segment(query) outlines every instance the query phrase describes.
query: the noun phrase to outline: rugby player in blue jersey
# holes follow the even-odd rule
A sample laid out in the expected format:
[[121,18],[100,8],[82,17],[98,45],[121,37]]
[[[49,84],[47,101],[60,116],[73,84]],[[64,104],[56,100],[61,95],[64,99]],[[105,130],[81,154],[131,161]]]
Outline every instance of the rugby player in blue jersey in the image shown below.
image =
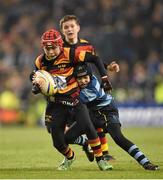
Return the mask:
[[158,170],[159,166],[155,165],[145,156],[143,152],[141,152],[137,146],[123,135],[121,131],[121,124],[119,120],[119,116],[118,109],[114,100],[114,97],[110,94],[105,92],[101,86],[98,80],[92,73],[88,66],[85,64],[84,64],[76,66],[74,73],[75,71],[75,76],[77,80],[78,84],[81,89],[80,93],[80,97],[81,101],[87,105],[91,119],[96,129],[99,128],[103,128],[105,132],[109,133],[117,145],[121,147],[124,150],[138,162],[144,169],[149,170]]

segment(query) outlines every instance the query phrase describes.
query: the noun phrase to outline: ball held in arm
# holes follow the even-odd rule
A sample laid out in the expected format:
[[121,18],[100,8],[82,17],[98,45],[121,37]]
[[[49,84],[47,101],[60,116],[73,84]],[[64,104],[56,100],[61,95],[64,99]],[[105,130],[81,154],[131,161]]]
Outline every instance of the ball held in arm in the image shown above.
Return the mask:
[[39,70],[35,72],[35,77],[33,81],[33,84],[37,84],[37,86],[39,86],[41,93],[47,96],[50,96],[56,94],[58,90],[57,86],[57,82],[55,80],[54,76],[47,72],[48,71],[43,70]]

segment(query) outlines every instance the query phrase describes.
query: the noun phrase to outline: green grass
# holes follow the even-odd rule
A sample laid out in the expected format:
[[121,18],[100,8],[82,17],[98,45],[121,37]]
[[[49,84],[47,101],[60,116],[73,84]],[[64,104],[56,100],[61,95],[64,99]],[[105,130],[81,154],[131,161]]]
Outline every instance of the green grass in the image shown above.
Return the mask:
[[58,171],[57,167],[63,158],[52,146],[51,138],[44,128],[32,128],[12,127],[8,128],[3,126],[0,130],[0,179],[85,179],[152,179],[159,179],[163,178],[163,128],[127,128],[123,129],[124,134],[131,140],[136,143],[139,147],[152,161],[160,166],[160,171],[146,171],[135,162],[128,154],[121,149],[111,140],[110,136],[108,136],[109,143],[110,147],[110,153],[116,157],[116,162],[112,163],[115,168],[111,171],[103,172],[99,170],[95,162],[91,163],[87,160],[85,155],[81,149],[81,148],[77,146],[72,146],[76,153],[76,160],[72,166],[72,170],[66,171]]

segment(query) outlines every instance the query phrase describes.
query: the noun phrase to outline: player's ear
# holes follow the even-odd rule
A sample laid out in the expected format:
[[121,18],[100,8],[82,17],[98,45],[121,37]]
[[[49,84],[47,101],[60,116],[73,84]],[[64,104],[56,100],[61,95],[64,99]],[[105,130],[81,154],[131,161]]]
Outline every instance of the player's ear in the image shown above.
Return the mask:
[[80,25],[78,25],[78,33],[80,30]]

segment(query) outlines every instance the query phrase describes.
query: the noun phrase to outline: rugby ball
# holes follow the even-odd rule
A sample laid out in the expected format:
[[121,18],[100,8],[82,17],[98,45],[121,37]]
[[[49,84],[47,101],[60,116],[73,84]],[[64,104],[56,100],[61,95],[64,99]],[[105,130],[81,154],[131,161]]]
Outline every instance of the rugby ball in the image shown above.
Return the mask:
[[50,96],[56,94],[58,90],[57,85],[57,84],[55,76],[52,75],[48,72],[44,70],[38,70],[37,72],[36,70],[35,77],[33,83],[35,83],[39,84],[41,91],[41,93],[47,96]]

